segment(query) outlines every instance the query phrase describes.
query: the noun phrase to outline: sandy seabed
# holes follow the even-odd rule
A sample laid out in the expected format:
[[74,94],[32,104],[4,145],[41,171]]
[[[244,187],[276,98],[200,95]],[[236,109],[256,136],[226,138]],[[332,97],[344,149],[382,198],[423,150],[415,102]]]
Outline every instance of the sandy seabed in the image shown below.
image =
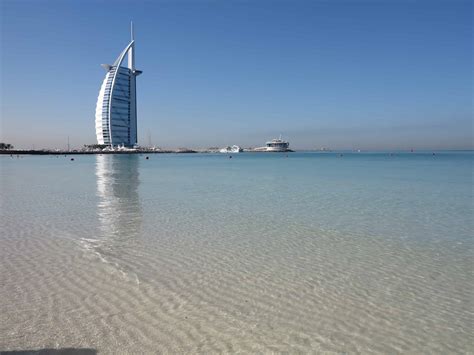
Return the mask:
[[[166,352],[170,353],[277,352],[304,353],[312,352],[389,353],[464,353],[472,351],[472,288],[466,287],[465,270],[470,261],[459,259],[458,269],[447,272],[442,255],[419,254],[417,250],[389,248],[377,240],[356,243],[336,234],[298,240],[301,250],[293,250],[292,242],[282,240],[266,247],[267,252],[249,247],[243,242],[232,249],[220,244],[212,250],[202,245],[176,246],[165,243],[155,250],[141,246],[118,259],[112,253],[108,254],[103,241],[88,238],[76,239],[71,235],[47,236],[47,227],[40,230],[26,230],[14,237],[3,237],[0,258],[1,275],[0,350],[18,350],[52,348],[80,348],[95,349],[102,353]],[[352,251],[342,256],[337,250]]]

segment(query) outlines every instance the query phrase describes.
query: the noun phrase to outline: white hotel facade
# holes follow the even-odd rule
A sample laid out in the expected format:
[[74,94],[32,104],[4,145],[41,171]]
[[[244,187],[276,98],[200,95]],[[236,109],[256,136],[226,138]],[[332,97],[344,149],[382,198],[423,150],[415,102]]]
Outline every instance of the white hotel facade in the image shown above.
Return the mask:
[[[137,144],[137,112],[136,89],[136,77],[143,72],[135,69],[135,44],[132,24],[131,31],[131,41],[121,53],[113,65],[101,64],[107,72],[101,87],[97,101],[95,118],[95,122],[97,141],[99,145],[117,146],[122,145],[128,147],[132,147]],[[126,56],[128,60],[127,66],[121,66]]]

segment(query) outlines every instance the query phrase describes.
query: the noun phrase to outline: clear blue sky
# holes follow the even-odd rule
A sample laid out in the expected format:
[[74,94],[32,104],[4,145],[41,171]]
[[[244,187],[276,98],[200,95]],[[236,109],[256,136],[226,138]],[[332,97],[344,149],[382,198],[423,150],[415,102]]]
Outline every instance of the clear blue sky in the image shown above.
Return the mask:
[[138,111],[139,143],[148,144],[149,133],[153,144],[164,147],[203,147],[228,145],[257,146],[280,134],[289,140],[292,147],[310,149],[325,146],[335,149],[459,149],[472,148],[472,1],[436,1],[382,0],[374,1],[135,1],[1,0],[1,140],[23,148],[66,147],[68,135],[73,147],[95,143],[94,115],[97,96],[105,72],[100,64],[113,62],[129,40],[129,21],[134,20],[136,31],[136,66],[145,73],[138,77]]

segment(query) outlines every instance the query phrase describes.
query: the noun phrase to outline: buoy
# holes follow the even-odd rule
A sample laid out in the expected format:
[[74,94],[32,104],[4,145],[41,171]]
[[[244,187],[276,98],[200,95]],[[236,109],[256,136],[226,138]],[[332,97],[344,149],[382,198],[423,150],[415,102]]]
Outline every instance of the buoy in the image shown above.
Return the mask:
[[232,156],[229,156],[229,159],[232,159]]
[[147,155],[145,159],[148,160],[149,158]]
[[69,159],[72,161],[74,161],[74,158]]

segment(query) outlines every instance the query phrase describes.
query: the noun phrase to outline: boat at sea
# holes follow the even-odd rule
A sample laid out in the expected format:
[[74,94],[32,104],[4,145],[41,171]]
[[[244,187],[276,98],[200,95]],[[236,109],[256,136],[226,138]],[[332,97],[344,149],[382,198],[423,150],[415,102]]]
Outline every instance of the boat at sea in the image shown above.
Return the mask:
[[287,141],[282,140],[281,136],[277,139],[273,139],[270,141],[266,142],[265,146],[263,147],[259,147],[254,149],[254,151],[261,152],[286,152],[290,151],[289,146],[289,142]]
[[243,151],[244,150],[240,147],[236,145],[232,145],[234,146],[228,146],[219,150],[220,153],[238,153]]

